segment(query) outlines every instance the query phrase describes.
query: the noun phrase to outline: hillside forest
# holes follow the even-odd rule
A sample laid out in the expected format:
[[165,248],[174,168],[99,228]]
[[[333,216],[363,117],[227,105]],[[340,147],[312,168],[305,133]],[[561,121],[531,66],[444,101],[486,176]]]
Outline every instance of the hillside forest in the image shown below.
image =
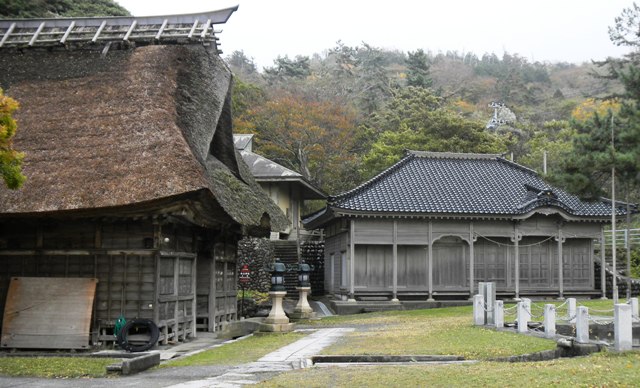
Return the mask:
[[310,57],[278,57],[271,66],[260,72],[248,53],[234,51],[225,58],[236,76],[234,94],[234,133],[254,133],[254,145],[257,152],[304,175],[307,179],[331,194],[342,192],[375,175],[401,158],[405,149],[431,151],[501,153],[521,164],[541,172],[543,168],[543,154],[546,150],[549,173],[561,168],[561,161],[573,152],[572,142],[579,124],[593,119],[595,112],[604,116],[609,109],[620,110],[620,102],[602,99],[622,93],[623,87],[618,80],[605,77],[605,69],[593,63],[576,64],[531,62],[517,54],[432,53],[417,49],[411,52],[390,51],[363,43],[353,48],[338,41],[334,47]]

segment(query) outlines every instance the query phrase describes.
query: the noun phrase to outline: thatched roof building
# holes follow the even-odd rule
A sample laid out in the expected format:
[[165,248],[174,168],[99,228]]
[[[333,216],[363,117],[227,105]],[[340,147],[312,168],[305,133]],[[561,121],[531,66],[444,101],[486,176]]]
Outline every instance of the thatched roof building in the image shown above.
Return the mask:
[[[22,20],[0,21],[0,87],[22,105],[15,117],[20,125],[13,145],[25,154],[23,172],[28,179],[20,191],[0,187],[0,312],[4,310],[1,346],[13,348],[28,347],[75,348],[114,342],[114,323],[118,317],[151,319],[159,328],[162,343],[182,340],[196,334],[196,329],[215,331],[236,318],[236,269],[237,241],[243,234],[264,235],[285,229],[288,219],[259,187],[234,147],[231,122],[232,73],[220,58],[213,23],[224,23],[237,7],[207,13],[174,16]],[[25,327],[4,297],[14,289],[14,280],[24,277],[49,278],[73,309],[67,278],[94,279],[95,299],[85,300],[92,310],[85,317],[92,327],[80,340],[70,341],[65,324],[57,325],[39,314],[37,321],[45,325],[28,328],[30,335],[17,337],[11,334]],[[82,296],[94,298],[93,291]]]
[[198,199],[201,209],[177,207],[171,211],[189,215],[199,223],[210,223],[229,219],[241,225],[259,227],[268,213],[273,231],[279,230],[285,221],[280,211],[262,192],[235,152],[231,131],[230,102],[231,72],[215,52],[201,45],[151,45],[121,50],[111,49],[105,56],[98,50],[32,50],[26,51],[4,50],[0,58],[0,86],[12,97],[20,102],[21,108],[16,115],[20,128],[15,138],[15,147],[25,153],[24,172],[28,179],[22,190],[12,191],[0,187],[0,215],[72,212],[91,212],[109,208],[109,214],[130,213],[132,204],[147,209],[164,207],[168,198],[174,204],[187,197]]

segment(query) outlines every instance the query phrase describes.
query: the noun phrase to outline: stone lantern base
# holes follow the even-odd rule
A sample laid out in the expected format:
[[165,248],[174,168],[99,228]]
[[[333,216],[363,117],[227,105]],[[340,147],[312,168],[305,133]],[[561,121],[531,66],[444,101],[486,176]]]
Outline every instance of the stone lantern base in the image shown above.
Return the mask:
[[283,298],[286,294],[286,291],[270,291],[269,294],[272,301],[272,308],[269,315],[260,326],[260,332],[287,332],[291,331],[295,328],[295,324],[289,322],[289,319],[286,315],[282,305]]
[[291,314],[291,318],[299,320],[304,319],[311,319],[315,317],[315,313],[311,307],[308,302],[307,296],[311,289],[310,287],[295,287],[299,292],[299,299],[298,303],[294,309],[293,313]]

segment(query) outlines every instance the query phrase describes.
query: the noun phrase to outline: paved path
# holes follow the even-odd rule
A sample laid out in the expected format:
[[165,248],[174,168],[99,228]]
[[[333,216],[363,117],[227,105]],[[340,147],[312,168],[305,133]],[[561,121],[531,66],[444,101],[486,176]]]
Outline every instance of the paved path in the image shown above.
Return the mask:
[[332,344],[341,336],[355,329],[349,328],[331,328],[327,329],[320,329],[306,337],[266,355],[257,361],[247,364],[238,366],[221,375],[201,380],[195,380],[171,386],[171,388],[198,388],[239,387],[243,385],[255,384],[271,374],[283,372],[308,366],[308,358],[319,353],[324,348]]
[[[277,374],[306,366],[306,362],[310,356],[317,355],[324,348],[335,342],[339,337],[355,329],[349,328],[330,328],[311,331],[310,335],[264,356],[256,362],[233,367],[212,365],[208,366],[165,368],[151,370],[134,375],[114,378],[78,379],[55,379],[8,377],[0,376],[0,387],[25,388],[67,388],[71,387],[86,388],[112,388],[116,386],[120,388],[147,387],[199,388],[210,387],[240,387],[244,385],[254,384]],[[171,350],[179,354],[192,353],[195,343],[189,343]],[[200,341],[205,341],[203,337]]]

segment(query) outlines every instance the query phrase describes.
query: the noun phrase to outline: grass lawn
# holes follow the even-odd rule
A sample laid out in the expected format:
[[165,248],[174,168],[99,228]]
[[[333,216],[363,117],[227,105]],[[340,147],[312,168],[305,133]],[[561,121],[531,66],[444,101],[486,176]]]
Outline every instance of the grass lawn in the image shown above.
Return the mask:
[[165,363],[160,367],[171,367],[213,365],[234,365],[256,361],[263,356],[282,347],[294,342],[306,336],[306,334],[293,332],[285,334],[272,334],[256,335],[202,352],[194,355]]
[[346,325],[360,327],[343,337],[334,345],[325,349],[322,354],[360,355],[364,354],[399,355],[405,354],[414,355],[461,355],[468,359],[484,359],[529,353],[555,348],[555,341],[472,326],[472,307],[466,307],[372,313],[352,316],[336,316],[323,319],[317,324],[334,326]]
[[561,387],[624,386],[634,387],[640,385],[640,352],[622,354],[602,353],[584,357],[554,360],[545,362],[525,363],[480,362],[476,364],[427,366],[401,366],[329,367],[302,369],[279,375],[275,378],[261,384],[261,387],[382,387],[477,387],[484,386],[507,387],[538,387],[557,386]]
[[107,375],[106,366],[122,361],[120,359],[77,357],[0,357],[0,375],[9,376],[23,376],[53,378],[105,377]]
[[[329,317],[309,324],[321,326],[356,326],[356,331],[342,338],[339,342],[325,350],[323,354],[439,354],[463,355],[468,359],[482,360],[476,364],[427,366],[421,365],[400,366],[318,367],[282,374],[262,384],[267,387],[292,387],[297,386],[320,387],[350,387],[359,386],[376,387],[469,386],[541,386],[640,386],[640,352],[618,354],[605,352],[585,357],[531,363],[506,363],[485,361],[489,358],[530,353],[555,347],[555,341],[476,327],[472,326],[472,306],[439,309],[385,312],[345,316]],[[594,309],[607,310],[613,308],[611,300],[578,301],[578,305],[584,305]],[[561,304],[555,301],[535,303],[541,306],[546,303]]]

